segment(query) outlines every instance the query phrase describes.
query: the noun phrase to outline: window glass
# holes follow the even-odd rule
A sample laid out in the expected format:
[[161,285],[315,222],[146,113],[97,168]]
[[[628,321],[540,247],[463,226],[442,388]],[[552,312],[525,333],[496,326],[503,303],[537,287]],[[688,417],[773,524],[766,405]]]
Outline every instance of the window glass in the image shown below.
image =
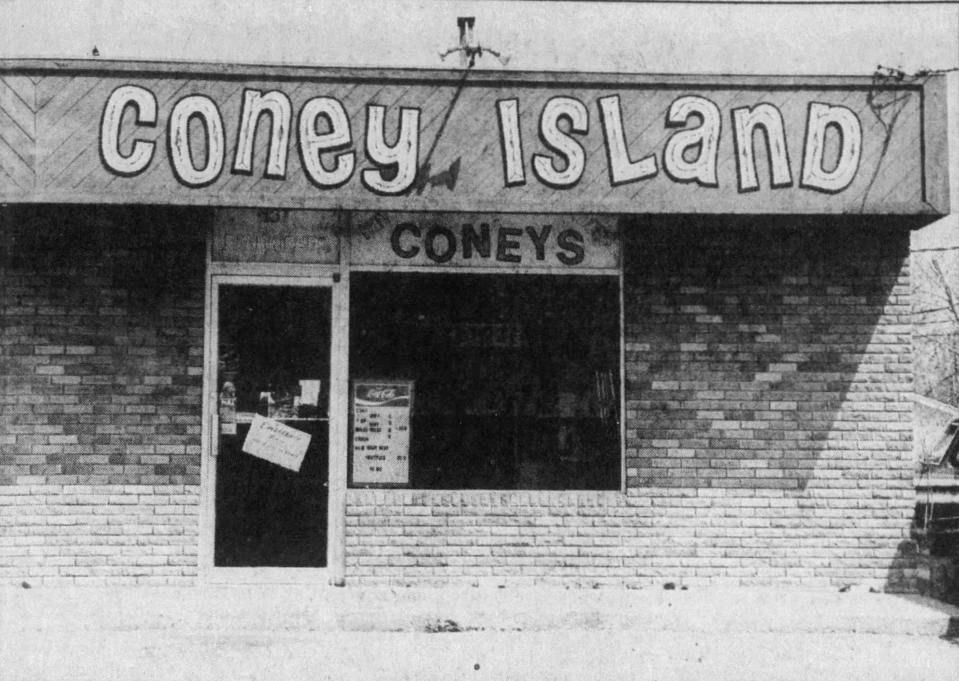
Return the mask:
[[351,283],[351,344],[350,369],[352,380],[388,379],[413,381],[415,394],[410,429],[410,485],[415,488],[452,489],[616,489],[620,488],[619,385],[619,286],[617,277],[596,276],[393,273],[353,273]]

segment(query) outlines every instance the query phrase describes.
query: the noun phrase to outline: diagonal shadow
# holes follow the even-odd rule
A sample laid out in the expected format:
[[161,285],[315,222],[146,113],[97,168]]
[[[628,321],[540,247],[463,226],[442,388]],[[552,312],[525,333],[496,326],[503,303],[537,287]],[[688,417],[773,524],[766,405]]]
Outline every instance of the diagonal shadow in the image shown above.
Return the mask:
[[[909,231],[922,221],[897,217],[805,216],[643,216],[626,225],[624,298],[627,363],[627,412],[636,415],[627,435],[627,469],[634,472],[628,487],[682,488],[715,497],[725,494],[776,500],[781,508],[761,508],[751,515],[767,519],[783,551],[818,548],[815,567],[828,575],[835,555],[855,573],[857,562],[874,571],[880,552],[889,553],[889,533],[906,532],[906,523],[874,533],[854,531],[858,524],[871,528],[894,522],[912,489],[911,408],[904,398],[912,387],[908,287]],[[890,561],[889,581],[915,564],[914,557],[901,554]],[[735,511],[749,518],[749,508]]]

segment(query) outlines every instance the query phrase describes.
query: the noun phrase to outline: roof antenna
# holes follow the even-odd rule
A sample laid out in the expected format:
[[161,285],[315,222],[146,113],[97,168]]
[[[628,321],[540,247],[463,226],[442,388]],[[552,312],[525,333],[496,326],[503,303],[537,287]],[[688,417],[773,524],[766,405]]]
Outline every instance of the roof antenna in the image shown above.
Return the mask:
[[504,56],[499,52],[491,48],[483,46],[475,42],[474,35],[475,17],[458,17],[457,22],[459,33],[459,45],[449,49],[439,55],[443,61],[452,54],[459,53],[461,68],[470,69],[474,67],[477,58],[481,58],[486,53],[496,58],[503,67],[507,66],[510,60],[510,56]]

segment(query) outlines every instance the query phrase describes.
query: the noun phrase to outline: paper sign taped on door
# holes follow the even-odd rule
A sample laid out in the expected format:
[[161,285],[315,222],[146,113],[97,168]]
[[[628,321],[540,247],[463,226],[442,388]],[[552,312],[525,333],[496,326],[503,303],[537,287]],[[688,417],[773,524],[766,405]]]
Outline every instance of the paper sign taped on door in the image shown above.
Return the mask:
[[285,425],[274,419],[255,414],[241,451],[294,471],[299,472],[311,439],[311,435]]

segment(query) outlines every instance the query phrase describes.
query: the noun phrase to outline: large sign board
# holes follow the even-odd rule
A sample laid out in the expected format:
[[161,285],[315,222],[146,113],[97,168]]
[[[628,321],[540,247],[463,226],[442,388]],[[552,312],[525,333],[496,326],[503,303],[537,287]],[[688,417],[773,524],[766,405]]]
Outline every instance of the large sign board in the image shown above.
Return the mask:
[[410,457],[409,452],[413,386],[412,381],[374,381],[356,380],[353,385],[352,472],[352,484],[360,486],[405,486],[409,484]]
[[289,70],[274,79],[238,70],[214,73],[184,66],[152,74],[147,67],[115,65],[109,69],[34,68],[26,78],[0,64],[0,148],[13,150],[0,158],[0,200],[127,202],[328,209],[617,213],[708,212],[737,213],[934,213],[947,211],[943,80],[904,81],[701,78],[697,80],[657,78],[439,72],[392,74],[382,72]]

